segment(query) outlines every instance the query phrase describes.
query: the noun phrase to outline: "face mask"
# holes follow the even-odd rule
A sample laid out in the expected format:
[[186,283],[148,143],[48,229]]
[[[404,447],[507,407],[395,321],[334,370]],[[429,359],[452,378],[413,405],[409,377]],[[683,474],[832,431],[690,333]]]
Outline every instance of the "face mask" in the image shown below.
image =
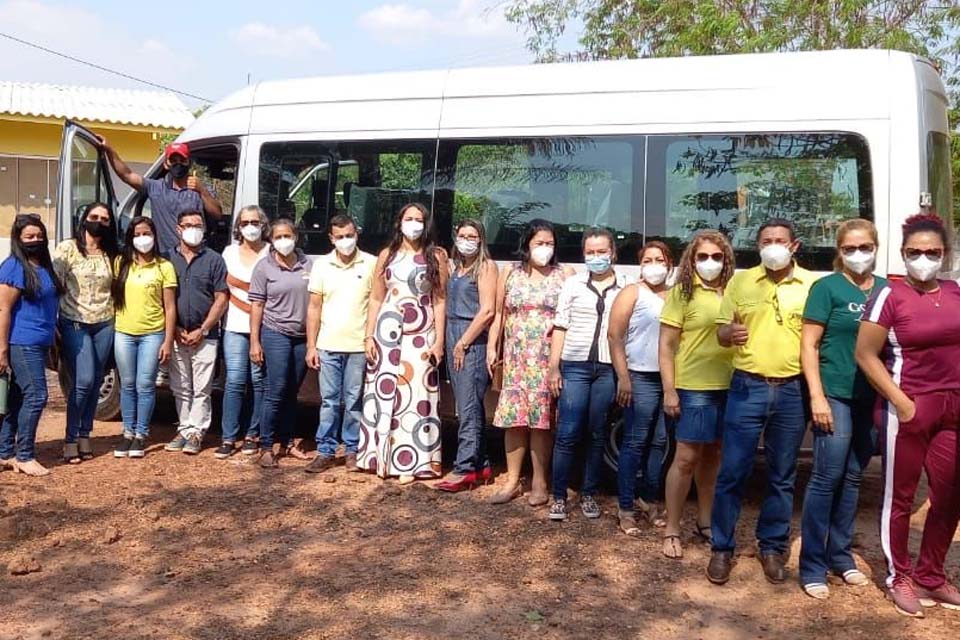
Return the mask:
[[458,251],[462,256],[470,257],[476,254],[479,249],[479,242],[475,240],[471,240],[457,239],[455,244]]
[[942,265],[942,259],[938,260],[932,260],[925,255],[921,255],[912,260],[907,260],[905,265],[907,272],[911,278],[921,282],[925,282],[934,278],[940,270]]
[[262,231],[260,227],[249,225],[241,227],[240,231],[241,235],[246,241],[253,242],[262,238]]
[[647,283],[656,286],[662,284],[666,279],[668,272],[666,265],[654,263],[641,266],[641,278]]
[[761,261],[764,267],[773,271],[778,271],[784,269],[789,265],[792,258],[792,254],[787,246],[780,244],[770,244],[762,248],[760,252]]
[[720,275],[724,266],[722,262],[711,259],[696,263],[696,270],[701,279],[706,282],[712,282]]
[[554,253],[554,247],[547,245],[542,245],[534,248],[530,251],[530,258],[535,265],[543,267],[549,263]]
[[611,255],[598,255],[585,259],[585,267],[592,273],[597,274],[601,274],[605,273],[610,269],[612,260]]
[[42,254],[43,248],[45,243],[42,240],[38,242],[23,243],[23,250],[26,256],[30,258],[38,257]]
[[84,222],[84,230],[95,238],[100,238],[106,233],[108,226],[98,221],[88,221],[90,220]]
[[873,252],[864,252],[857,250],[851,255],[841,254],[841,258],[844,265],[846,267],[855,274],[861,275],[869,271],[873,267],[875,257]]
[[145,254],[150,252],[154,247],[154,238],[151,236],[137,236],[133,238],[133,247],[139,252]]
[[273,244],[274,249],[283,256],[287,256],[291,254],[295,247],[295,241],[291,238],[281,238],[274,241]]
[[424,229],[424,223],[417,220],[404,220],[401,225],[401,233],[409,240],[416,240],[420,238]]
[[181,236],[184,242],[189,246],[194,247],[199,245],[203,240],[203,230],[199,228],[188,228],[182,230]]
[[189,170],[189,166],[184,164],[172,164],[169,169],[169,173],[174,179],[178,180],[182,179],[187,176]]
[[334,242],[335,249],[342,255],[347,256],[352,255],[357,245],[357,237],[343,237]]

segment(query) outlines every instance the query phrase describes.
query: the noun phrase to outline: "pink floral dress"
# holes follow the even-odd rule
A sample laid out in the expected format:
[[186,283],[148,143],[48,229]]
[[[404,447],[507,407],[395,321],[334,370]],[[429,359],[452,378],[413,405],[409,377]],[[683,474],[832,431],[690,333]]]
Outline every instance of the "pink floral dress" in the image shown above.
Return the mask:
[[547,381],[550,352],[550,339],[559,295],[564,279],[563,270],[558,267],[540,281],[534,281],[521,266],[515,265],[506,280],[504,305],[503,384],[494,418],[494,425],[501,428],[524,427],[535,429],[550,429],[553,424],[553,400]]

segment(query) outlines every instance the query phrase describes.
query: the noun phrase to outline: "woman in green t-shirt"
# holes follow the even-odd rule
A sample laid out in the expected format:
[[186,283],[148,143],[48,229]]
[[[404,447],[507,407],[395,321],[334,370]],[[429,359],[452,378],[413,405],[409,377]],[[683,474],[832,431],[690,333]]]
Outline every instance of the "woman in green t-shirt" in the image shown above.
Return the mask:
[[873,407],[876,395],[856,365],[854,353],[861,315],[872,292],[883,288],[887,281],[872,274],[879,238],[872,222],[862,219],[852,219],[843,223],[837,230],[837,255],[834,261],[835,273],[821,279],[811,288],[804,311],[801,341],[801,362],[809,389],[814,428],[814,459],[813,470],[806,492],[802,518],[802,544],[799,564],[801,583],[806,594],[818,599],[828,598],[827,573],[831,571],[842,577],[844,583],[858,586],[868,584],[868,578],[856,568],[851,549],[862,469],[868,464],[874,450]]

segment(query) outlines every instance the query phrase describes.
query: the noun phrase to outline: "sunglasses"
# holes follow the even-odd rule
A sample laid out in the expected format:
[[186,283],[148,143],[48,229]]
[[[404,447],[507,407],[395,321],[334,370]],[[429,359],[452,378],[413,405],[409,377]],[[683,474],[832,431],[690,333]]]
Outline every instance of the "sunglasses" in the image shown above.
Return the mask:
[[257,227],[261,227],[261,222],[258,220],[242,220],[238,223],[241,228],[250,226]]
[[938,260],[942,259],[944,253],[944,249],[928,249],[924,250],[913,248],[904,248],[903,253],[904,257],[909,260],[913,260],[918,258],[922,255],[932,260]]
[[845,245],[840,247],[840,250],[843,255],[852,256],[855,252],[859,251],[863,253],[873,253],[875,250],[875,246],[872,242],[859,245]]
[[704,262],[711,259],[717,262],[723,262],[724,256],[723,252],[718,252],[714,253],[697,253],[695,257],[697,262]]
[[775,317],[776,321],[778,325],[783,325],[783,319],[780,307],[778,294],[775,290],[771,301],[774,309]]

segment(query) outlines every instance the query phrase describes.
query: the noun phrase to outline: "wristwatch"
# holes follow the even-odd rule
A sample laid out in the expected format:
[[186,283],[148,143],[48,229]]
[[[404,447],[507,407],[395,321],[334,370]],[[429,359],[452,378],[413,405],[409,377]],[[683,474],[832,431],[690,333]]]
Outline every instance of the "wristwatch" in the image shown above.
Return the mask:
[[206,329],[202,329],[201,332],[203,338],[205,338],[208,336],[209,332],[210,331]]

